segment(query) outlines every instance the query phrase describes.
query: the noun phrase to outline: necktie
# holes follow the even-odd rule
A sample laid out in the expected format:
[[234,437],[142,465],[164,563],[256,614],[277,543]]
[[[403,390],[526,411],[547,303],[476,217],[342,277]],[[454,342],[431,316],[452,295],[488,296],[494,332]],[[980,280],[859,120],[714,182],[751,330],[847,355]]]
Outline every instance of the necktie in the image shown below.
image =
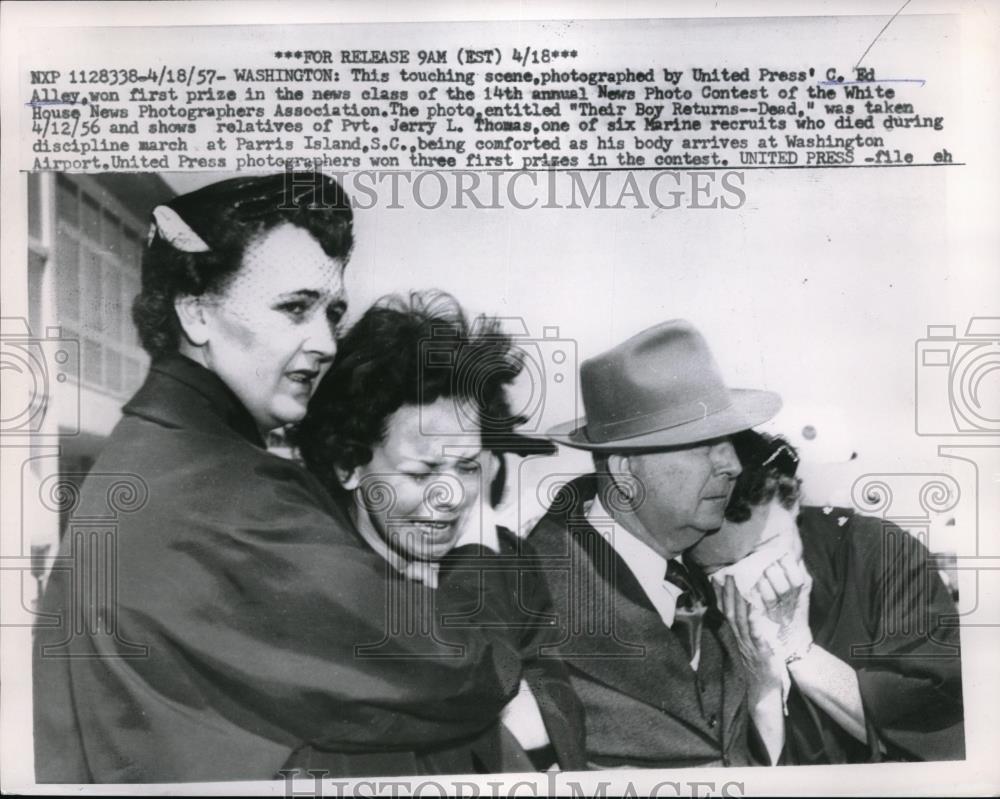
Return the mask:
[[668,562],[665,580],[680,588],[682,592],[676,603],[674,622],[671,628],[684,646],[689,660],[693,661],[698,653],[704,614],[707,608],[704,596],[686,568],[676,560],[672,559]]

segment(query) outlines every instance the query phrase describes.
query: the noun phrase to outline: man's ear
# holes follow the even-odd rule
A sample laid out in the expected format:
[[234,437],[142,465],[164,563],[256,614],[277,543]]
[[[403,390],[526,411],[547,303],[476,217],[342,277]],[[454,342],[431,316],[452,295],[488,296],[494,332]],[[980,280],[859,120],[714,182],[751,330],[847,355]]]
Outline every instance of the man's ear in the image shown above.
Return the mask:
[[202,347],[208,342],[208,329],[204,304],[201,297],[189,295],[179,295],[174,301],[174,308],[185,336],[193,346]]
[[616,498],[608,497],[609,502],[616,504],[618,508],[623,510],[627,508],[634,510],[633,504],[641,494],[637,485],[637,479],[632,470],[633,465],[628,454],[614,453],[608,456],[607,465],[609,478],[616,494]]
[[625,476],[631,476],[630,462],[628,454],[617,453],[613,453],[608,456],[608,471],[612,478],[619,482]]
[[338,466],[335,468],[338,479],[344,489],[348,491],[353,491],[359,486],[361,481],[360,468],[358,467],[348,471]]

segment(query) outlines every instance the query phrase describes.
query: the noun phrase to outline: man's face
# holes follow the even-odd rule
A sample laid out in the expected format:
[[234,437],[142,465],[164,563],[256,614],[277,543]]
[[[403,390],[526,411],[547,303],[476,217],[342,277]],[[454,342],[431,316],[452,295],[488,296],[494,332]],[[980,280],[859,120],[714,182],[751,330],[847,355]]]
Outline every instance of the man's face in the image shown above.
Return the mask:
[[673,557],[693,546],[706,535],[719,530],[724,520],[724,514],[736,478],[742,470],[731,441],[726,437],[656,452],[626,455],[627,469],[642,487],[643,493],[634,513],[641,523],[649,543],[666,557]]

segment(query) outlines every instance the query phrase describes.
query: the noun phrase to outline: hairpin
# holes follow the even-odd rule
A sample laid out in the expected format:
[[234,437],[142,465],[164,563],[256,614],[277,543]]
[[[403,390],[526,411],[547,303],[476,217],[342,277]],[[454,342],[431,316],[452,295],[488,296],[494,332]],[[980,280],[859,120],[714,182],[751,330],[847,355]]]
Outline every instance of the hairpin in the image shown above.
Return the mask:
[[799,461],[797,454],[786,443],[780,443],[763,462],[763,466],[770,466],[790,477],[795,475]]
[[190,227],[177,212],[167,206],[161,205],[155,208],[152,213],[153,219],[148,236],[147,243],[151,244],[157,233],[174,248],[181,251],[190,253],[207,252],[211,249]]

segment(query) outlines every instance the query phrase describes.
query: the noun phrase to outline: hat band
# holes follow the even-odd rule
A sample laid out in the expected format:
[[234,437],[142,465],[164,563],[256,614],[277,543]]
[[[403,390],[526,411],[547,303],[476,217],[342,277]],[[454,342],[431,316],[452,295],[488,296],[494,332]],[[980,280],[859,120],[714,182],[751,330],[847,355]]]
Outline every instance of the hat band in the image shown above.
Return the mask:
[[594,443],[604,443],[620,439],[626,439],[691,424],[725,411],[732,407],[731,399],[727,396],[715,398],[718,404],[710,406],[708,402],[700,401],[683,409],[672,407],[618,421],[613,421],[596,424],[592,422],[588,415],[587,428],[587,438]]

